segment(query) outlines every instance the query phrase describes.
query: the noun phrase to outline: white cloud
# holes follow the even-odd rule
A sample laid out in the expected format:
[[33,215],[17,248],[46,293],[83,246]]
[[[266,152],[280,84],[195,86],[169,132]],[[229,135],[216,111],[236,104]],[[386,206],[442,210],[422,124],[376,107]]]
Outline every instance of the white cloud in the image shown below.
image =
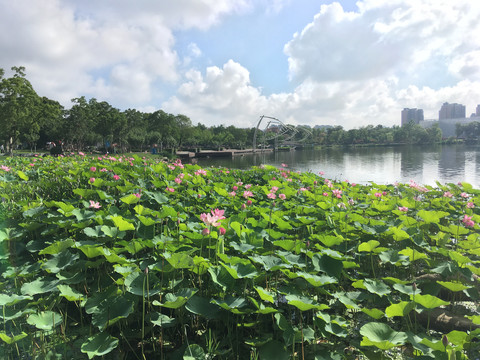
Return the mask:
[[248,127],[253,126],[253,122],[266,108],[266,100],[259,90],[250,84],[250,76],[248,70],[232,60],[230,60],[221,68],[214,66],[207,68],[204,75],[198,70],[190,70],[186,75],[186,81],[179,88],[177,94],[162,105],[166,111],[174,113],[182,113],[197,121],[206,125],[221,124],[234,125],[240,127]]
[[178,69],[179,59],[174,49],[175,41],[173,29],[201,28],[205,29],[218,22],[221,17],[231,13],[245,11],[249,6],[246,1],[228,0],[211,0],[147,1],[107,0],[99,2],[87,2],[51,0],[22,0],[16,1],[0,0],[0,64],[8,70],[12,66],[25,66],[28,78],[40,94],[53,98],[68,106],[71,98],[83,95],[109,101],[118,107],[145,106],[154,102],[158,91],[154,89],[159,82],[174,83],[179,77]]

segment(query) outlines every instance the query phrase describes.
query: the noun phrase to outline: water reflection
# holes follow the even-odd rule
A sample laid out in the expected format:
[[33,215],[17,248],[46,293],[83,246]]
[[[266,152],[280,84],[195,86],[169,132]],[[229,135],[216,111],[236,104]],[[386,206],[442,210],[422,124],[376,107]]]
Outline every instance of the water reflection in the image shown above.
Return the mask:
[[203,166],[219,166],[242,169],[248,168],[253,165],[267,164],[280,167],[283,162],[292,170],[319,172],[323,171],[328,178],[366,184],[372,182],[380,184],[390,184],[396,182],[408,182],[412,180],[420,184],[435,185],[436,181],[443,183],[456,183],[462,181],[469,182],[477,188],[480,188],[480,146],[452,145],[438,146],[408,146],[386,147],[346,148],[330,148],[318,150],[300,150],[289,152],[282,152],[244,155],[231,158],[219,158],[199,159],[198,163]]

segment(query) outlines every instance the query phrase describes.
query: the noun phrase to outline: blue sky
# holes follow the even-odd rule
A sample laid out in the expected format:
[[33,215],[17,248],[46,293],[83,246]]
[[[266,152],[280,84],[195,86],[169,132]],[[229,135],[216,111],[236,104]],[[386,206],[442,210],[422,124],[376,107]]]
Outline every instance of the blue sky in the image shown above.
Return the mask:
[[118,0],[88,1],[66,0],[0,0],[0,68],[7,70],[12,66],[25,66],[28,78],[39,94],[59,101],[68,109],[71,105],[71,98],[82,96],[108,102],[119,109],[133,108],[147,112],[158,110],[189,116],[194,124],[253,126],[262,114],[296,125],[340,125],[347,129],[370,125],[400,125],[400,111],[405,107],[423,108],[426,118],[435,119],[443,101],[466,104],[468,117],[480,102],[480,2],[465,0],[360,0],[356,1],[270,0]]

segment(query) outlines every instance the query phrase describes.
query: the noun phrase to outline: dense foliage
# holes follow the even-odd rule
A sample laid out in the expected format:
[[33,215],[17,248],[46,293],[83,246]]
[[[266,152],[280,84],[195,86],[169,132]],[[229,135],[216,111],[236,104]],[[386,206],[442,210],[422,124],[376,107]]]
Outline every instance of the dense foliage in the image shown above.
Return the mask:
[[[221,147],[236,148],[252,147],[255,129],[220,126],[207,127],[201,124],[193,125],[191,119],[182,114],[174,115],[158,110],[149,114],[132,109],[121,111],[105,101],[98,101],[94,98],[88,100],[84,97],[74,98],[70,109],[64,109],[58,102],[38,95],[26,77],[24,67],[13,67],[15,73],[11,78],[4,77],[4,71],[0,69],[0,143],[9,151],[20,144],[33,150],[45,147],[46,142],[63,141],[66,149],[84,150],[88,148],[112,152],[139,151],[150,150],[155,143],[158,150],[186,148],[217,148]],[[438,126],[427,129],[412,123],[402,127],[367,126],[356,129],[346,130],[341,126],[311,128],[304,126],[295,126],[295,135],[290,141],[311,145],[343,145],[403,143],[414,144],[436,143],[442,140],[442,133]]]
[[2,322],[0,333],[2,355],[8,359],[47,358],[168,359],[334,359],[415,357],[438,359],[456,358],[475,359],[479,352],[480,316],[478,311],[480,264],[479,219],[480,191],[465,183],[423,187],[417,184],[363,185],[333,181],[313,173],[297,173],[268,166],[242,171],[149,161],[141,158],[90,157],[82,154],[69,157],[6,158],[0,168],[0,181],[4,227],[0,231],[0,241],[3,246],[0,301]]

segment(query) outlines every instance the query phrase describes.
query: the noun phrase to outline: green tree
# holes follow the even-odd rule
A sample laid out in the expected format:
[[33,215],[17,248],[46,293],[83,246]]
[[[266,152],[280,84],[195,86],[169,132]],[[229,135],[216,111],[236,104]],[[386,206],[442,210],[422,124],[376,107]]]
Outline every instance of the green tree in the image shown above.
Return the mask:
[[67,112],[64,123],[64,129],[65,139],[67,143],[77,150],[83,150],[85,146],[93,144],[99,140],[99,136],[94,132],[94,119],[91,107],[83,95],[82,97],[72,99],[73,105]]
[[3,78],[4,73],[3,68],[0,74],[0,116],[1,140],[6,146],[6,150],[12,155],[13,149],[20,138],[21,134],[25,134],[28,139],[36,139],[40,130],[40,124],[37,123],[38,117],[40,99],[30,82],[26,78],[24,67],[11,67],[15,74],[9,78]]

